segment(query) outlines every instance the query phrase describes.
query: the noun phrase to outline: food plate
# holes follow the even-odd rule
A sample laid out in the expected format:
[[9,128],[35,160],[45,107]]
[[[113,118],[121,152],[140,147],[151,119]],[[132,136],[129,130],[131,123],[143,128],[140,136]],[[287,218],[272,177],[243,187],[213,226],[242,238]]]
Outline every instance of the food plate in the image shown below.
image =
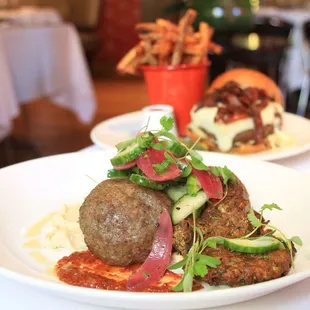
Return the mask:
[[[0,241],[1,245],[0,268],[0,275],[7,277],[47,293],[79,301],[108,307],[130,309],[199,309],[235,303],[251,299],[268,294],[302,280],[310,276],[310,237],[308,220],[310,192],[305,190],[305,186],[310,183],[310,178],[294,171],[277,165],[228,155],[211,153],[202,154],[206,163],[213,165],[226,165],[237,174],[247,188],[254,208],[259,208],[263,203],[277,202],[285,211],[268,213],[268,218],[288,235],[298,234],[303,240],[304,245],[298,252],[295,262],[295,270],[288,275],[282,278],[258,284],[236,288],[220,287],[207,287],[203,290],[190,293],[142,293],[107,291],[75,287],[59,283],[57,279],[46,272],[45,265],[35,261],[29,254],[29,250],[23,247],[25,231],[34,223],[51,212],[59,209],[65,204],[69,205],[80,204],[86,196],[96,185],[91,179],[98,181],[105,179],[107,170],[110,166],[109,160],[115,151],[79,153],[61,155],[35,160],[5,168],[0,171],[0,193],[2,202],[0,206]],[[61,257],[64,253],[55,253]],[[52,261],[57,257],[50,257]]]
[[[136,133],[144,124],[142,126],[142,112],[139,111],[126,114],[109,119],[100,123],[93,128],[90,135],[93,142],[100,147],[105,149],[113,147],[115,144],[133,137]],[[283,120],[284,126],[283,131],[289,135],[294,139],[295,143],[293,146],[271,150],[249,155],[242,155],[244,156],[262,160],[270,161],[295,156],[310,150],[310,135],[308,134],[310,131],[310,121],[302,117],[286,112]]]

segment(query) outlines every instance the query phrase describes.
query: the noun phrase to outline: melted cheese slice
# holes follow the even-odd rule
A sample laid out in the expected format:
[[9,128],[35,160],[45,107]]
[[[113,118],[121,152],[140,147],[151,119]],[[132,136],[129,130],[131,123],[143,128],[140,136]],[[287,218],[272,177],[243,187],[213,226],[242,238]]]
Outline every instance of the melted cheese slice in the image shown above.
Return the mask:
[[[189,124],[190,129],[197,133],[203,137],[206,137],[206,134],[200,129],[204,129],[207,132],[215,136],[217,145],[222,152],[226,152],[230,150],[233,146],[233,141],[236,136],[241,133],[246,131],[255,129],[254,120],[250,117],[233,122],[228,124],[214,122],[218,111],[218,107],[203,107],[195,111],[195,106],[191,113],[191,117],[192,121],[190,125]],[[275,129],[280,127],[280,121],[278,117],[276,117],[276,113],[283,114],[283,109],[282,105],[275,102],[269,102],[266,108],[264,108],[261,112],[262,121],[264,126],[269,125],[273,125]]]

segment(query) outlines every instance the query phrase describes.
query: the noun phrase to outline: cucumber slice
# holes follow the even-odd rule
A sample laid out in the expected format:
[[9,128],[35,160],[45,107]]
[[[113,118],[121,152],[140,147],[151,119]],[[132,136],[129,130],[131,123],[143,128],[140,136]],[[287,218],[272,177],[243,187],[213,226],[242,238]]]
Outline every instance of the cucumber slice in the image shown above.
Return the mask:
[[208,201],[208,197],[207,196],[203,190],[201,190],[194,196],[187,194],[183,195],[173,206],[172,211],[172,223],[175,225],[182,221],[184,219],[196,210],[200,208]]
[[134,138],[131,144],[127,145],[127,147],[117,153],[117,155],[110,159],[111,162],[113,166],[122,165],[127,163],[137,158],[145,151],[149,148],[152,143],[154,139],[154,135],[150,132],[145,132],[135,139]]
[[129,178],[129,177],[131,173],[131,171],[129,170],[123,170],[109,169],[107,175],[108,178]]
[[254,239],[224,239],[224,246],[229,249],[238,252],[242,253],[255,254],[260,254],[265,253],[276,250],[280,248],[282,244],[278,239],[271,237],[264,236]]
[[178,157],[182,157],[186,155],[187,151],[187,149],[182,143],[178,142],[172,142],[168,148],[168,150],[172,152],[172,153]]
[[137,139],[136,138],[132,138],[132,139],[127,140],[119,143],[114,146],[120,151],[126,148],[133,143],[136,142]]
[[169,197],[175,202],[181,198],[181,197],[187,193],[187,190],[185,185],[178,185],[176,186],[171,186],[167,188],[166,192]]
[[163,190],[166,186],[167,185],[163,183],[159,183],[149,179],[146,177],[136,174],[132,174],[129,179],[131,181],[142,186],[156,190]]
[[117,155],[110,159],[111,162],[113,166],[122,165],[127,163],[139,157],[144,151],[144,149],[140,147],[138,143],[136,142],[134,142],[126,148],[118,153]]
[[188,195],[196,195],[201,189],[201,185],[196,176],[194,175],[190,175],[187,179],[186,186]]

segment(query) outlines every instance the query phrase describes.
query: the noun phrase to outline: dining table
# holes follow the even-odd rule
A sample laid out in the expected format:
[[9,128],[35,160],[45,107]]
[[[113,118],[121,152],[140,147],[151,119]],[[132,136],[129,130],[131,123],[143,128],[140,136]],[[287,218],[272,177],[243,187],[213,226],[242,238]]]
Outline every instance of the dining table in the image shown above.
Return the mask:
[[10,132],[13,119],[19,115],[21,110],[21,105],[43,97],[47,98],[52,102],[73,112],[82,123],[87,124],[92,121],[96,110],[96,101],[91,76],[77,31],[74,25],[70,23],[61,23],[50,25],[40,25],[18,26],[0,27],[0,92],[1,96],[0,105],[0,140]]
[[[0,278],[0,297],[2,309],[17,310],[29,309],[34,310],[52,310],[56,309],[61,310],[103,310],[109,308],[100,307],[88,304],[79,303],[69,300],[53,296],[52,294],[43,293],[36,290],[23,284],[15,282],[9,279]],[[267,310],[271,309],[276,310],[306,310],[310,309],[310,278],[276,292],[256,299],[236,304],[209,309],[218,310]],[[310,151],[291,157],[274,161],[275,164],[281,165],[291,169],[295,169],[301,173],[310,175]],[[81,152],[101,152],[105,149],[92,145],[81,150]],[[134,304],[130,306],[134,309]],[[106,148],[107,150],[112,148]]]

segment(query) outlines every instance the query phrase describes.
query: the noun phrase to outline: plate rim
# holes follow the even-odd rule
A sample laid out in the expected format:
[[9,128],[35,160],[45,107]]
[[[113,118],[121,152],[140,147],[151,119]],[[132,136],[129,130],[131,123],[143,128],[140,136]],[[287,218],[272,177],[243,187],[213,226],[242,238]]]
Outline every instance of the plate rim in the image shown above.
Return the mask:
[[[294,157],[307,152],[310,151],[310,140],[309,143],[295,147],[286,149],[285,148],[281,151],[268,154],[264,154],[264,152],[257,153],[244,156],[245,155],[231,154],[227,154],[244,158],[252,158],[257,160],[268,161],[274,161]],[[137,111],[131,112],[109,118],[97,124],[91,129],[90,136],[91,141],[97,146],[103,150],[108,149],[115,149],[115,147],[109,144],[100,141],[100,140],[97,136],[97,132],[103,127],[112,122],[119,121],[125,117],[134,117],[139,118],[143,111],[139,110]],[[310,127],[310,120],[290,112],[284,112],[284,117],[288,117],[295,120],[301,119],[308,122]],[[206,153],[212,153],[225,154],[225,153],[205,151],[200,151]]]

